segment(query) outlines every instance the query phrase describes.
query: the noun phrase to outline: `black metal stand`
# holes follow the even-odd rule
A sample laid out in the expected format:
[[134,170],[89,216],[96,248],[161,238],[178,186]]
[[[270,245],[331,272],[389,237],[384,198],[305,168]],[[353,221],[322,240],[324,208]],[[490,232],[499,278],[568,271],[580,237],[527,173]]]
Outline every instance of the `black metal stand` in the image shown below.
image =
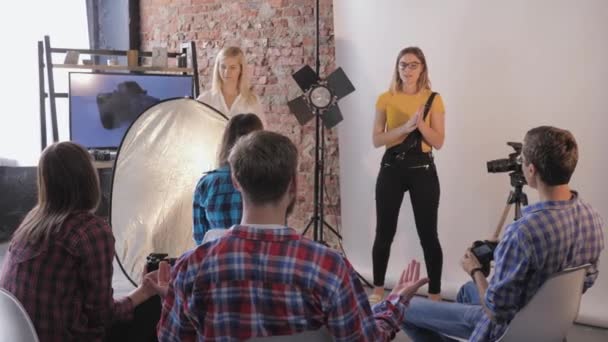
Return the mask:
[[[324,227],[326,227],[340,239],[343,237],[330,225],[324,219],[324,200],[325,168],[324,163],[325,149],[324,128],[322,124],[318,109],[314,109],[315,123],[315,160],[314,181],[313,216],[312,216],[303,232],[304,235],[312,225],[313,229],[313,239],[318,242],[327,245],[324,239]],[[316,45],[316,74],[320,76],[319,23],[319,0],[316,0]]]
[[341,240],[342,236],[328,223],[324,220],[324,196],[323,198],[325,187],[325,166],[324,162],[325,156],[325,149],[324,128],[320,121],[320,117],[315,109],[315,132],[315,164],[313,204],[313,215],[309,221],[303,232],[305,235],[311,226],[313,226],[313,240],[328,246],[324,239],[324,227],[326,227]]
[[[328,223],[324,220],[324,202],[325,180],[325,128],[322,124],[318,109],[314,109],[313,113],[315,117],[315,152],[314,183],[313,214],[301,235],[305,235],[312,226],[313,228],[313,239],[317,242],[329,247],[324,238],[324,228],[329,229],[338,239],[342,240],[342,236]],[[320,76],[319,35],[319,0],[316,0],[316,74]],[[369,287],[373,287],[371,283],[357,272],[355,271],[360,280]]]
[[37,47],[38,47],[39,84],[39,99],[40,119],[41,141],[41,151],[44,150],[47,145],[47,135],[46,112],[46,103],[44,81],[44,46],[42,41],[38,41]]

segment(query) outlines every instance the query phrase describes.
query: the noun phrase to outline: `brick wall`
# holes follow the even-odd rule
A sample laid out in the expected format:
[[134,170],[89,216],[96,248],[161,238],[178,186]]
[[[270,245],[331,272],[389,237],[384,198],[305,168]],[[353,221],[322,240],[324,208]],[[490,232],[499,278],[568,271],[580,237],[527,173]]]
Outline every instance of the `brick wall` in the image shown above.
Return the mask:
[[[266,115],[264,119],[269,129],[289,136],[299,149],[300,153],[298,202],[294,213],[290,219],[290,225],[300,229],[306,225],[313,212],[314,154],[314,119],[304,127],[300,126],[288,109],[287,101],[301,94],[291,75],[305,64],[315,67],[315,38],[316,20],[314,12],[316,0],[245,0],[237,1],[215,0],[140,0],[142,50],[149,50],[157,46],[167,47],[171,51],[177,50],[181,42],[196,41],[201,90],[210,88],[214,57],[223,46],[240,46],[245,52],[250,68],[252,82],[255,91],[261,99]],[[337,228],[340,224],[338,147],[335,129],[326,133],[326,184],[325,207],[326,221]],[[335,47],[333,37],[333,8],[331,0],[320,0],[320,48],[321,76],[327,76],[335,67]],[[336,241],[326,232],[327,241]]]

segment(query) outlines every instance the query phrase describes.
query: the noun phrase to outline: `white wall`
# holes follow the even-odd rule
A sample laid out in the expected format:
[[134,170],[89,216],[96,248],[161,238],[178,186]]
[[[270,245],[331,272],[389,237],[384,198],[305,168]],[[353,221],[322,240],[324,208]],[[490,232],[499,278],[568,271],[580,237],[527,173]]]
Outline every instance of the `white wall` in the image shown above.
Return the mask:
[[[1,75],[0,82],[0,157],[17,160],[20,165],[36,165],[40,150],[39,91],[37,41],[43,39],[45,35],[50,35],[52,45],[56,47],[89,48],[85,0],[33,1],[13,1],[0,12],[0,41],[2,45],[0,56]],[[60,140],[68,140],[69,136],[67,99],[58,99],[57,104]],[[60,92],[67,92],[67,73],[65,69],[57,70],[55,74],[55,91]],[[47,121],[49,142],[52,137],[49,114]],[[56,63],[62,63],[61,57]],[[49,110],[47,105],[47,116]]]
[[[396,55],[401,48],[412,45],[420,46],[426,54],[434,89],[442,94],[446,107],[447,134],[444,148],[435,154],[442,189],[439,228],[444,251],[443,287],[446,295],[453,295],[461,283],[468,279],[458,264],[465,249],[474,240],[488,237],[497,223],[510,188],[508,174],[487,174],[486,161],[505,157],[512,151],[505,141],[521,141],[527,129],[544,123],[572,130],[580,146],[580,160],[572,182],[573,187],[608,220],[608,197],[606,193],[608,162],[605,133],[608,122],[605,100],[608,84],[608,3],[602,0],[574,1],[537,1],[515,0],[505,2],[464,0],[458,1],[334,0],[334,11],[337,65],[343,67],[357,88],[355,93],[344,99],[341,105],[345,119],[339,126],[343,236],[346,252],[356,269],[371,280],[371,249],[375,227],[374,186],[382,150],[372,148],[371,135],[375,100],[379,94],[387,89]],[[393,282],[405,263],[413,257],[423,260],[412,217],[410,201],[406,195],[387,276]],[[600,276],[595,286],[584,296],[579,318],[584,322],[608,326],[608,309],[605,298],[608,293],[608,251],[602,255]],[[534,190],[525,187],[531,202],[538,200]]]

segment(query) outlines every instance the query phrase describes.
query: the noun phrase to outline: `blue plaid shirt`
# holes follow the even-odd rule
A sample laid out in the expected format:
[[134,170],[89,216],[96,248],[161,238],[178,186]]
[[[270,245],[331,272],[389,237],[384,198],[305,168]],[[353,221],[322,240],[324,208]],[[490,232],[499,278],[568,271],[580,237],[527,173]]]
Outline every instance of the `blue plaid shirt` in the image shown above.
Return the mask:
[[400,302],[392,303],[384,301],[370,308],[367,296],[350,263],[335,251],[301,236],[293,229],[284,227],[270,228],[236,226],[223,237],[203,244],[183,255],[173,268],[168,292],[163,302],[162,314],[158,326],[159,341],[242,341],[253,337],[283,335],[289,335],[304,331],[316,330],[325,325],[335,341],[370,342],[389,341],[393,339],[405,314],[406,305]]
[[523,209],[523,217],[508,227],[494,254],[495,260],[495,272],[490,282],[485,298],[488,308],[496,317],[493,322],[485,315],[472,334],[470,341],[495,341],[505,332],[506,328],[517,312],[525,306],[549,276],[562,270],[588,263],[592,265],[587,271],[584,287],[584,291],[592,286],[598,275],[598,260],[601,252],[604,247],[603,222],[600,216],[590,205],[579,199],[577,194],[573,191],[573,198],[568,201],[552,201],[540,202]]
[[242,215],[242,201],[241,194],[234,187],[232,183],[230,170],[229,166],[225,166],[209,172],[200,179],[195,190],[193,204],[193,237],[197,245],[201,244],[205,234],[208,230],[216,228],[228,228],[240,222]]

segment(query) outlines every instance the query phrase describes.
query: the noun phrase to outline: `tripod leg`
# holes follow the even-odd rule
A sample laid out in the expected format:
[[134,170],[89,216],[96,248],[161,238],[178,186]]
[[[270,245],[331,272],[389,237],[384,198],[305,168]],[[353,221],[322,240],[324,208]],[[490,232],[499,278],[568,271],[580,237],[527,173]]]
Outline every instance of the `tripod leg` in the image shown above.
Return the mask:
[[342,240],[342,238],[341,234],[338,233],[336,229],[335,229],[328,223],[324,220],[323,219],[323,224],[336,236],[341,240]]
[[520,202],[516,202],[515,205],[515,213],[514,220],[517,220],[522,217],[521,208],[521,204]]
[[305,235],[313,223],[314,221],[315,223],[316,219],[315,217],[312,217],[306,226],[302,234],[303,235]]
[[507,203],[504,209],[499,222],[491,238],[492,241],[497,241],[503,228],[508,214],[510,210],[512,205],[511,203]]
[[371,282],[370,282],[359,273],[360,272],[355,271],[355,272],[358,277],[366,286],[370,288],[374,288],[374,287]]

